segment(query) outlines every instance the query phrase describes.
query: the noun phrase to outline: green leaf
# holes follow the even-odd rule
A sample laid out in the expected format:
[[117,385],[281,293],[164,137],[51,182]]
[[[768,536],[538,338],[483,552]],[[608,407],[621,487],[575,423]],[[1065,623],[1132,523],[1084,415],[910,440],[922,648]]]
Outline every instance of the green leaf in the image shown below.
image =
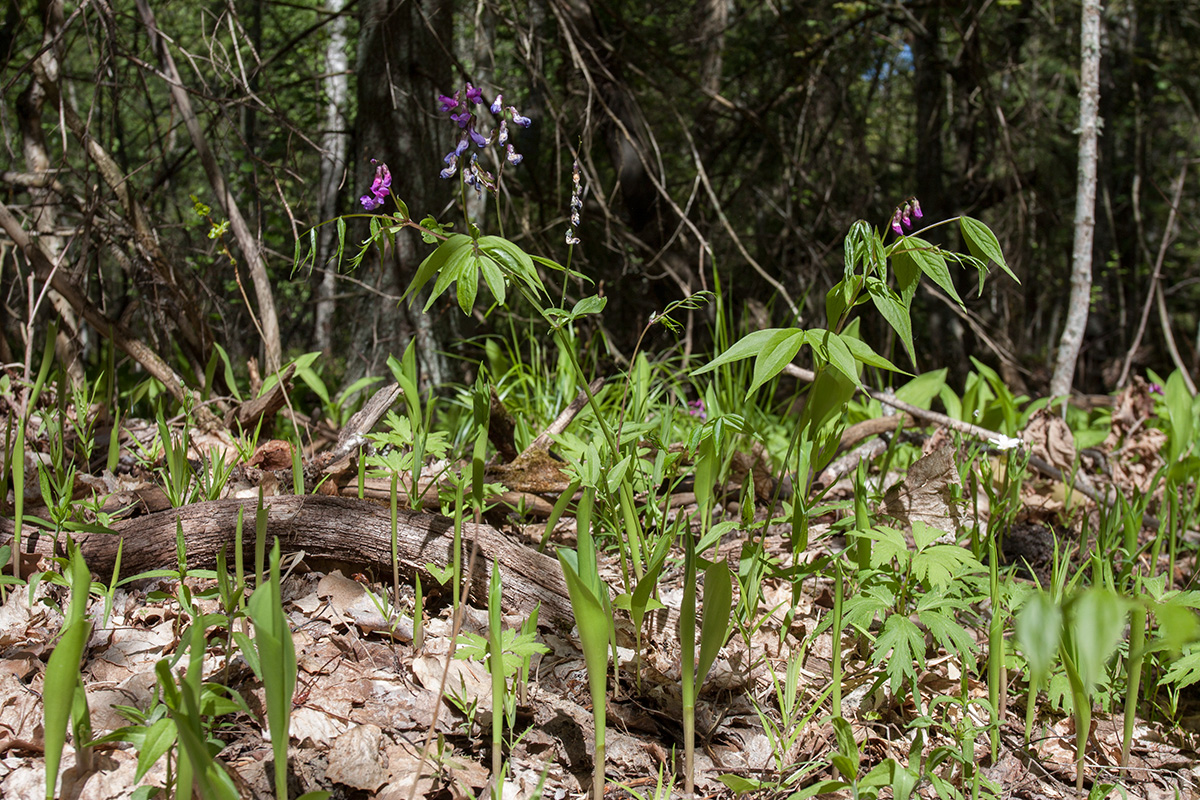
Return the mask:
[[933,398],[937,396],[945,385],[945,381],[948,371],[947,367],[916,376],[906,384],[895,391],[896,398],[911,405],[924,409],[930,409]]
[[1068,605],[1066,630],[1072,657],[1086,692],[1100,682],[1109,659],[1115,651],[1126,624],[1126,603],[1113,591],[1102,588],[1091,588],[1075,596]]
[[608,298],[594,295],[585,297],[576,302],[571,312],[572,319],[576,319],[583,316],[599,313],[605,308]]
[[692,376],[697,376],[714,370],[718,367],[735,361],[759,355],[768,341],[777,336],[783,331],[790,333],[798,329],[766,329],[750,333],[732,345],[724,352],[702,367],[692,372]]
[[839,767],[839,770],[847,780],[853,781],[856,779],[860,763],[859,749],[850,723],[842,717],[838,716],[833,718],[831,722],[834,729],[837,751],[847,762],[844,767]]
[[479,264],[482,259],[476,257],[467,260],[457,282],[457,298],[459,306],[465,315],[470,315],[473,309],[478,290],[479,272]]
[[804,331],[793,329],[778,329],[775,335],[762,344],[762,348],[755,361],[753,379],[746,396],[751,395],[764,384],[778,376],[791,361],[804,343],[806,335]]
[[711,564],[705,571],[704,586],[703,615],[698,666],[695,675],[695,685],[698,689],[702,684],[718,653],[725,643],[730,627],[732,603],[732,581],[727,562],[722,559]]
[[1061,609],[1046,592],[1038,591],[1025,601],[1015,619],[1015,631],[1016,639],[1030,669],[1030,685],[1040,686],[1048,674],[1061,641],[1063,616]]
[[1193,646],[1185,650],[1183,656],[1172,663],[1163,679],[1164,683],[1173,683],[1179,690],[1200,681],[1200,647]]
[[[930,601],[930,606],[937,602],[938,606],[923,610],[918,606],[918,619],[930,632],[937,644],[948,653],[957,653],[964,664],[974,668],[974,656],[976,648],[974,639],[963,626],[959,624],[952,614],[944,613],[948,605],[944,599],[932,594],[926,596]],[[920,605],[925,605],[924,600]]]
[[160,758],[167,753],[177,740],[175,722],[170,717],[163,717],[144,730],[144,736],[140,745],[137,749],[138,753],[137,766],[134,781],[139,782]]
[[882,631],[876,642],[872,663],[876,666],[883,664],[889,677],[890,687],[893,694],[898,693],[903,679],[916,679],[916,666],[924,667],[924,637],[919,627],[904,615],[892,614],[885,620]]
[[816,329],[808,331],[806,338],[817,352],[823,351],[830,365],[856,386],[860,385],[858,365],[844,338],[833,332]]
[[1005,261],[999,242],[991,230],[983,223],[970,217],[964,216],[960,218],[960,230],[971,254],[985,262],[994,262],[1015,281],[1020,283]]
[[937,247],[917,237],[906,237],[906,245],[909,249],[909,254],[919,269],[939,286],[961,307],[965,307],[963,302],[957,291],[948,269],[946,259]]
[[479,266],[485,282],[498,305],[502,306],[506,303],[507,293],[506,281],[500,267],[495,260],[489,257],[485,257],[480,260]]
[[916,362],[911,319],[908,305],[893,291],[880,281],[869,281],[867,285],[868,292],[875,307],[896,333],[914,366]]
[[[955,544],[941,544],[926,548],[914,555],[912,559],[912,569],[914,576],[920,581],[927,583],[932,590],[947,588],[968,574],[981,571],[981,566],[968,550]],[[921,524],[919,520],[914,520],[914,526]],[[934,529],[930,529],[937,533],[942,533]]]
[[401,299],[406,299],[417,294],[433,276],[441,271],[450,257],[472,243],[471,237],[461,234],[453,234],[441,243],[421,264],[416,274]]

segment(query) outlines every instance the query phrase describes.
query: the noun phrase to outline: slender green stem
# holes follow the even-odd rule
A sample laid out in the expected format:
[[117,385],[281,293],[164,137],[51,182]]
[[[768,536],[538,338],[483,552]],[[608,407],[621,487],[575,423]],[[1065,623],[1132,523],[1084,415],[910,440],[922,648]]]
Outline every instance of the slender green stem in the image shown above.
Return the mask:
[[841,560],[835,557],[835,587],[832,632],[833,637],[832,650],[832,713],[835,718],[842,717],[842,652],[841,641],[843,618],[843,602],[844,598],[843,575]]
[[1142,668],[1145,652],[1145,631],[1147,615],[1146,605],[1137,601],[1131,613],[1129,646],[1129,658],[1127,668],[1127,682],[1125,698],[1124,720],[1122,746],[1120,765],[1121,769],[1128,769],[1128,762],[1139,695]]

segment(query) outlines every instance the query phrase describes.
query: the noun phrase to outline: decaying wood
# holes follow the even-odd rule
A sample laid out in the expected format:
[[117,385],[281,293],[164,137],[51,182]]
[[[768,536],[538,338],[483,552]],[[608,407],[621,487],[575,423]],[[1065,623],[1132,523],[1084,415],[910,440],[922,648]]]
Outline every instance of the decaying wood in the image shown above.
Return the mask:
[[290,364],[279,377],[279,379],[269,391],[261,396],[244,402],[228,413],[225,419],[225,425],[234,430],[239,429],[244,432],[254,432],[260,420],[270,419],[285,406],[286,397],[285,393],[290,389],[291,381],[295,371],[295,364]]
[[494,387],[490,388],[490,419],[488,427],[488,435],[489,439],[495,447],[500,460],[505,463],[515,460],[518,455],[515,443],[515,423],[511,414],[504,405]]
[[[253,565],[255,500],[219,500],[195,504],[114,523],[114,534],[80,533],[74,536],[92,572],[106,580],[112,575],[118,547],[122,542],[121,575],[126,577],[153,569],[170,568],[176,564],[176,524],[182,525],[189,568],[215,568],[217,552],[225,548],[231,564],[238,508],[243,510],[244,558]],[[304,551],[306,560],[349,565],[381,575],[391,575],[391,528],[389,508],[372,502],[346,498],[308,495],[266,498],[268,542],[278,537],[284,552]],[[466,522],[461,536],[466,554],[476,545],[479,549],[469,597],[485,606],[491,563],[500,563],[505,611],[528,616],[540,604],[539,619],[544,626],[568,630],[575,624],[559,561],[509,538],[493,527]],[[438,585],[425,566],[451,564],[453,521],[441,515],[398,511],[397,544],[401,573],[409,580],[419,574],[425,587]],[[23,527],[22,552],[47,556],[54,554],[54,536],[27,525]],[[11,519],[0,520],[0,539],[11,542],[13,530]]]

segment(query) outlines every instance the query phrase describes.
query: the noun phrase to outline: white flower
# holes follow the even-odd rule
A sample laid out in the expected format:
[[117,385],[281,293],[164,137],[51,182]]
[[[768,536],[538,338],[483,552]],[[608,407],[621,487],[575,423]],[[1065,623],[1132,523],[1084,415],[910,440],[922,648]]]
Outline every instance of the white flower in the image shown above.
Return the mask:
[[1018,438],[1011,438],[1005,435],[1001,434],[994,438],[989,438],[988,442],[998,450],[1005,451],[1016,449],[1024,444],[1022,439]]

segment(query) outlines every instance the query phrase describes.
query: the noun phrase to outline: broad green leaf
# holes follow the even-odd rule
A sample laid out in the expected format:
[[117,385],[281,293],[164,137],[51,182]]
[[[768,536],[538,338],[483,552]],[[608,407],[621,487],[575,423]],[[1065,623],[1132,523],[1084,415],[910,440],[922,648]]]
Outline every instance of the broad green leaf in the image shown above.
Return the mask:
[[763,385],[778,376],[791,361],[804,343],[806,335],[803,331],[792,329],[778,329],[776,335],[765,342],[755,361],[753,379],[746,396],[750,395]]
[[449,258],[463,248],[471,244],[472,239],[464,234],[452,234],[449,238],[441,242],[438,246],[420,265],[417,272],[401,299],[406,299],[417,294],[433,276],[441,271]]
[[176,727],[174,721],[168,717],[163,717],[144,730],[144,736],[140,745],[137,749],[138,755],[137,766],[134,781],[139,782],[153,766],[176,742]]
[[599,313],[605,308],[607,301],[607,297],[602,297],[593,295],[582,298],[572,307],[571,315],[573,319],[587,315]]
[[960,220],[960,228],[964,239],[971,254],[985,262],[991,261],[1000,266],[1002,270],[1018,283],[1020,282],[1007,264],[998,241],[990,229],[984,223],[964,215]]
[[768,341],[779,335],[781,331],[791,332],[798,329],[766,329],[750,333],[732,345],[721,354],[702,367],[692,372],[692,376],[697,376],[711,371],[720,366],[739,360],[759,355]]
[[695,677],[695,685],[697,689],[701,686],[719,651],[724,645],[729,632],[732,604],[732,581],[727,562],[723,560],[717,560],[705,570],[704,587],[703,615],[698,665]]
[[1023,604],[1015,620],[1015,633],[1017,642],[1030,668],[1030,683],[1035,686],[1040,685],[1049,671],[1060,645],[1062,629],[1062,610],[1045,591],[1037,591]]
[[819,336],[821,349],[823,349],[830,365],[856,386],[860,385],[859,378],[859,368],[853,354],[842,337],[831,331],[809,331],[807,338],[816,350],[817,346],[814,339]]
[[489,260],[485,258],[473,257],[466,262],[457,282],[457,298],[459,306],[465,315],[470,315],[473,309],[478,290],[479,272],[479,262]]
[[919,238],[910,236],[906,238],[906,246],[911,257],[920,270],[946,292],[960,307],[965,306],[958,293],[948,269],[946,259],[934,245]]
[[1067,631],[1074,661],[1085,691],[1090,691],[1101,679],[1109,659],[1115,651],[1126,624],[1126,605],[1113,591],[1102,588],[1090,588],[1073,597],[1067,608]]
[[938,396],[945,384],[945,380],[948,372],[946,367],[916,376],[906,384],[895,391],[896,398],[911,405],[924,409],[930,409],[933,398]]
[[577,555],[574,551],[559,549],[558,555],[564,574],[586,664],[591,695],[602,703],[606,690],[609,636],[613,621],[601,599],[581,578],[576,565]]
[[835,716],[831,721],[834,729],[837,753],[849,760],[848,770],[839,769],[845,778],[852,781],[856,779],[860,761],[859,749],[850,723],[841,717]]
[[480,270],[489,289],[498,305],[503,306],[506,300],[506,282],[502,270],[495,260],[489,257],[485,257],[480,260]]
[[912,326],[909,308],[897,294],[881,282],[870,281],[867,288],[872,301],[876,308],[896,333],[914,365],[916,361],[913,341]]

